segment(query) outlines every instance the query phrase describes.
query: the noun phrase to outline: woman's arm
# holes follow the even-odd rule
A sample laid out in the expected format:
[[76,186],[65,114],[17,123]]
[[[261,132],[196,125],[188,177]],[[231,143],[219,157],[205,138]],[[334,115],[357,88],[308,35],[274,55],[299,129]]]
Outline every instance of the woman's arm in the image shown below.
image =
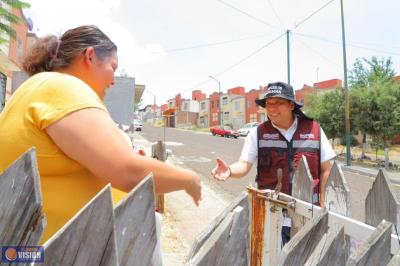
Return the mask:
[[153,172],[156,192],[160,194],[183,189],[190,195],[197,205],[201,197],[201,190],[200,179],[198,175],[192,171],[175,167],[153,159],[135,154],[123,138],[111,117],[103,110],[96,108],[86,108],[74,112],[66,116],[49,126],[46,131],[51,138],[55,143],[66,155],[75,160],[88,169],[96,176],[112,184],[112,186],[125,191],[129,191],[145,177],[149,172]]

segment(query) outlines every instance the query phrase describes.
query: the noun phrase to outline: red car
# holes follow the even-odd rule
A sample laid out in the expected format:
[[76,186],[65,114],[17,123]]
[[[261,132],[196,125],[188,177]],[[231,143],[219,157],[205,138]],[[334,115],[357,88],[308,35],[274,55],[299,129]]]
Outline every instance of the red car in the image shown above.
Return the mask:
[[232,137],[237,138],[239,137],[239,133],[235,131],[231,128],[228,126],[224,126],[223,128],[219,127],[216,127],[210,128],[210,131],[213,136],[218,135],[222,136],[223,137]]

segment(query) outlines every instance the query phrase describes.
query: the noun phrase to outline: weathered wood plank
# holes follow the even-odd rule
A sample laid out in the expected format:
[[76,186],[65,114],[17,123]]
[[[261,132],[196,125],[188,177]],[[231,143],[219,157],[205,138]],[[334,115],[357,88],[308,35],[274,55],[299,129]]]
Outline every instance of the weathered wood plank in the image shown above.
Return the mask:
[[249,264],[249,249],[246,248],[249,239],[248,226],[248,215],[246,215],[246,211],[241,206],[237,206],[232,212],[228,214],[216,228],[212,234],[198,251],[195,256],[190,259],[187,263],[187,265],[193,265],[200,266],[213,265],[217,266],[234,265],[240,266]]
[[[328,222],[330,227],[336,224],[340,224],[344,226],[345,234],[355,238],[361,241],[366,241],[368,236],[369,236],[375,231],[375,227],[366,224],[348,217],[337,214],[338,213],[329,212],[329,217]],[[291,201],[296,200],[295,209],[295,213],[305,217],[311,218],[323,210],[318,206],[312,205],[310,203],[303,201],[294,199],[294,198],[285,194],[281,193],[280,196],[280,200]],[[397,235],[391,234],[391,254],[393,255],[399,253],[399,241]]]
[[31,245],[33,246],[38,244],[44,228],[45,220],[42,211],[42,200],[40,186],[40,177],[38,172],[35,149],[31,148],[14,162],[9,168],[0,175],[0,246],[13,245],[11,246],[26,245]]
[[209,237],[216,229],[219,224],[223,221],[224,218],[238,206],[240,206],[244,208],[244,210],[249,209],[249,202],[248,196],[246,192],[244,192],[238,196],[216,217],[214,219],[195,239],[193,244],[189,252],[188,257],[189,258],[193,257],[203,245],[204,243]]
[[393,256],[391,260],[390,261],[387,266],[396,266],[400,265],[400,254],[396,254],[398,255]]
[[295,172],[293,179],[292,186],[292,196],[298,199],[308,202],[312,203],[313,189],[313,179],[309,169],[307,161],[304,155],[302,157],[299,162],[297,169]]
[[318,265],[329,266],[340,266],[345,265],[346,260],[345,243],[344,227],[337,225],[330,228],[327,234],[325,234],[316,247],[305,264],[307,266],[314,266]]
[[346,265],[351,266],[355,265],[360,266],[372,266],[387,265],[391,259],[390,246],[391,231],[392,223],[382,220],[382,221],[371,235],[364,244],[357,249],[355,253],[351,254],[348,260]]
[[350,190],[341,168],[339,164],[335,161],[332,167],[329,175],[325,192],[325,203],[328,210],[345,216],[350,217],[351,213],[351,209],[350,202],[351,204],[350,194]]
[[111,195],[111,186],[108,185],[101,191],[82,209],[52,237],[44,244],[45,252],[45,265],[108,265],[113,266],[118,265],[114,226],[114,216]]
[[[307,160],[303,155],[301,159],[300,159],[298,167],[294,174],[292,186],[292,196],[296,198],[307,202],[312,203],[313,195],[313,179],[310,172],[308,165]],[[294,213],[292,216],[292,225],[291,234],[294,235],[310,220]]]
[[250,239],[249,230],[249,206],[248,197],[246,193],[240,195],[217,217],[214,220],[196,239],[188,256],[186,263],[188,265],[248,265],[249,261],[249,243]]
[[392,187],[389,179],[386,172],[380,169],[370,191],[368,192],[365,203],[366,223],[376,227],[383,219],[391,222],[399,228],[400,228],[400,202],[396,195],[395,191]]
[[282,253],[282,257],[280,260],[280,265],[303,265],[306,261],[317,245],[319,241],[328,228],[328,212],[325,207],[320,213],[308,222],[304,226],[283,248]]
[[114,209],[115,217],[116,237],[117,243],[118,257],[120,265],[152,265],[152,259],[157,241],[155,215],[155,203],[153,179],[151,173],[135,187]]

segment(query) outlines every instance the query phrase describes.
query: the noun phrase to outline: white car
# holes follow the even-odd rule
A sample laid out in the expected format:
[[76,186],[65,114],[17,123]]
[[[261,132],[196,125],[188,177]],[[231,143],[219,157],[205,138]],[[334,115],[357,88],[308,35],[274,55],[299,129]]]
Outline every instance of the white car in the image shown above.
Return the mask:
[[238,132],[240,135],[241,136],[247,136],[249,132],[253,127],[257,127],[259,124],[259,122],[250,122],[252,123],[248,123],[242,126],[238,131]]
[[138,120],[134,120],[133,122],[134,130],[137,131],[142,131],[143,124],[142,121]]

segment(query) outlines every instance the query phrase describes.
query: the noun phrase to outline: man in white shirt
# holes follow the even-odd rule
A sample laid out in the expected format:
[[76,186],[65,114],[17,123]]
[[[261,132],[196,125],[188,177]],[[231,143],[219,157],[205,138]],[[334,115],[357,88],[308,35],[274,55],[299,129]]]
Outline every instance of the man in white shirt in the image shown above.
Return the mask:
[[[274,189],[277,183],[276,169],[280,168],[283,169],[283,185],[282,192],[291,194],[291,183],[295,169],[302,155],[306,157],[314,182],[320,206],[325,206],[324,192],[331,165],[329,161],[336,156],[324,132],[318,123],[304,115],[301,111],[302,104],[295,101],[294,94],[292,86],[282,82],[268,83],[266,97],[255,101],[259,106],[264,107],[268,120],[257,127],[251,130],[246,139],[239,161],[229,166],[226,162],[221,159],[217,158],[217,166],[212,170],[211,174],[218,180],[225,180],[230,177],[235,178],[240,178],[246,175],[250,170],[253,164],[257,161],[257,182],[259,189],[267,188]],[[317,199],[314,203],[318,203]]]
[[[302,156],[305,156],[314,180],[314,188],[313,203],[318,204],[323,207],[325,203],[325,189],[331,166],[329,160],[336,156],[324,132],[317,122],[304,115],[300,109],[303,105],[295,101],[293,87],[282,82],[268,83],[265,98],[256,100],[257,104],[265,109],[268,120],[251,130],[246,139],[239,161],[229,166],[226,162],[217,157],[217,166],[210,172],[217,180],[225,180],[230,177],[241,178],[249,172],[253,164],[257,161],[257,184],[259,189],[274,189],[278,183],[278,172],[282,175],[281,192],[291,195],[293,175]],[[290,241],[290,232],[291,222],[290,218],[284,215],[282,230],[282,245]]]

